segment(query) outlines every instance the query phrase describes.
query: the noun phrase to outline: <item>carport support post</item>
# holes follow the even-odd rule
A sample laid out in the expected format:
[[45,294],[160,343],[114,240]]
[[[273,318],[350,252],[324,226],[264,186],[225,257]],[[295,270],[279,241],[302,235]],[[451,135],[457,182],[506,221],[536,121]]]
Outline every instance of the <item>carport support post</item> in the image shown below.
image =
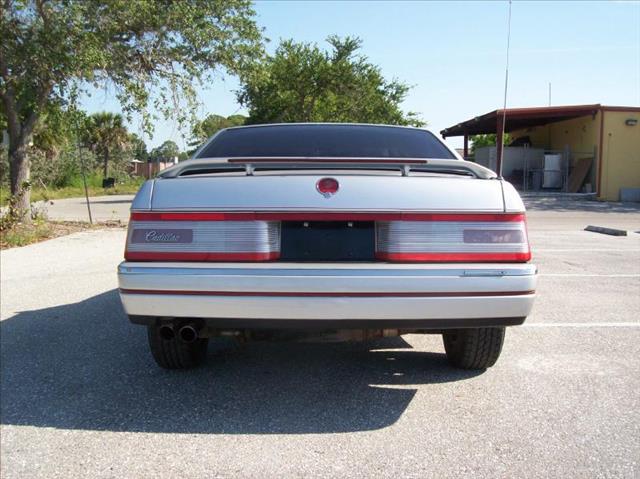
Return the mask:
[[468,155],[468,136],[465,132],[464,138],[463,155],[463,156],[465,160],[467,159]]
[[500,176],[502,176],[502,169],[503,147],[503,115],[498,112],[497,118],[496,141],[496,173]]

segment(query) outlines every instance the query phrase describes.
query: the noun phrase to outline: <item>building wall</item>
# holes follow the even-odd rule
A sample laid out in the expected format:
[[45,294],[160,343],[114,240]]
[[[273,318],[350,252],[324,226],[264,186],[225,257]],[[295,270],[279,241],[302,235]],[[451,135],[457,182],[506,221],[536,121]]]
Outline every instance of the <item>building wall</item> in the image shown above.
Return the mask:
[[[574,159],[592,156],[592,152],[596,149],[596,163],[600,162],[601,173],[599,181],[597,177],[597,167],[592,168],[587,182],[591,183],[594,190],[599,182],[599,199],[610,201],[620,201],[620,188],[640,188],[640,111],[633,109],[625,111],[609,110],[605,107],[596,114],[559,122],[548,125],[515,131],[511,133],[512,138],[529,135],[533,146],[553,150],[561,150],[568,146],[573,153]],[[628,118],[634,118],[638,120],[637,126],[629,126],[624,123]],[[602,157],[600,160],[600,141],[601,119],[603,119],[602,130]]]
[[599,111],[596,115],[590,115],[541,126],[510,132],[512,139],[522,136],[529,136],[533,148],[543,148],[547,150],[563,150],[568,146],[572,153],[573,164],[579,159],[592,157],[593,165],[585,182],[591,185],[592,192],[596,190],[597,174],[597,159],[599,150],[600,118],[603,112]]
[[[599,198],[611,201],[620,201],[620,188],[640,188],[640,111],[607,111],[605,106],[604,116],[603,135],[602,175],[600,181],[600,193]],[[639,122],[634,126],[627,126],[624,121],[633,117]]]
[[537,127],[515,131],[510,134],[512,138],[523,136],[529,136],[533,147],[538,147],[553,150],[563,150],[567,144],[572,151],[590,153],[598,143],[600,122],[600,111],[594,116],[586,116]]

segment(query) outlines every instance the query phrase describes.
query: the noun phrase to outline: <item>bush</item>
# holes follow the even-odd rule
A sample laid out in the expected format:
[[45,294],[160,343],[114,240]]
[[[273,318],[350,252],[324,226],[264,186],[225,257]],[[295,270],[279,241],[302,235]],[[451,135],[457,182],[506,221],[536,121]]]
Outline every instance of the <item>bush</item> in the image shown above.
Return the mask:
[[[115,178],[116,182],[115,188],[102,189],[102,160],[94,152],[87,148],[78,149],[76,143],[68,143],[67,146],[46,150],[32,146],[28,152],[31,172],[29,184],[32,191],[31,198],[32,202],[44,200],[84,195],[84,184],[82,174],[83,166],[85,173],[90,195],[113,194],[134,193],[145,178],[133,177],[130,172],[130,152],[125,151],[115,152],[110,161],[110,176]],[[8,151],[6,147],[0,145],[0,205],[11,205],[10,182]],[[7,224],[13,224],[11,217],[5,215],[3,223],[5,230]]]
[[[70,148],[60,152],[55,156],[48,157],[38,150],[33,151],[31,157],[31,176],[34,187],[60,188],[71,187],[83,187],[81,158],[76,148]],[[102,187],[101,160],[91,151],[82,148],[82,156],[88,187]],[[115,157],[111,163],[109,175],[115,178],[118,185],[132,181],[128,169],[128,160],[125,156]]]
[[[20,210],[17,206],[22,195],[31,188],[29,183],[26,181],[21,190],[18,194],[9,196],[6,209],[4,213],[0,214],[0,232],[5,232],[13,229],[20,224],[24,216],[23,214],[24,210]],[[47,216],[46,207],[31,205],[30,210],[30,219],[39,222],[45,221]]]

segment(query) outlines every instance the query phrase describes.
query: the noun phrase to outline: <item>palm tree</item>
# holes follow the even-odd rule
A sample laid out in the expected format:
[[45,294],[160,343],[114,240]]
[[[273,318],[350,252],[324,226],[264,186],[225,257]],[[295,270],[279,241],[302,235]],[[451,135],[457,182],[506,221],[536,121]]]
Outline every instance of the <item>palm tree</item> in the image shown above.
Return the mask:
[[130,137],[124,124],[122,115],[109,112],[100,112],[94,114],[89,117],[87,128],[87,141],[89,145],[98,155],[102,156],[103,162],[103,174],[104,178],[108,178],[108,169],[110,159],[113,153],[119,150],[123,150],[130,142]]

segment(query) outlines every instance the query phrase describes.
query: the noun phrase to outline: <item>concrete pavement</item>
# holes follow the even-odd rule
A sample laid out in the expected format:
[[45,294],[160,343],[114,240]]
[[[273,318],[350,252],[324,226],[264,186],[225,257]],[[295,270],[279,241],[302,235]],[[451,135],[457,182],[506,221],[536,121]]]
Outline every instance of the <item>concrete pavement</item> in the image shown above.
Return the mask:
[[[129,218],[129,208],[134,195],[110,195],[108,196],[90,197],[90,202],[92,215],[94,222],[117,221],[127,222]],[[50,200],[49,202],[40,201],[35,203],[36,208],[44,209],[49,219],[65,221],[88,221],[88,212],[85,197],[80,198],[71,198]]]

